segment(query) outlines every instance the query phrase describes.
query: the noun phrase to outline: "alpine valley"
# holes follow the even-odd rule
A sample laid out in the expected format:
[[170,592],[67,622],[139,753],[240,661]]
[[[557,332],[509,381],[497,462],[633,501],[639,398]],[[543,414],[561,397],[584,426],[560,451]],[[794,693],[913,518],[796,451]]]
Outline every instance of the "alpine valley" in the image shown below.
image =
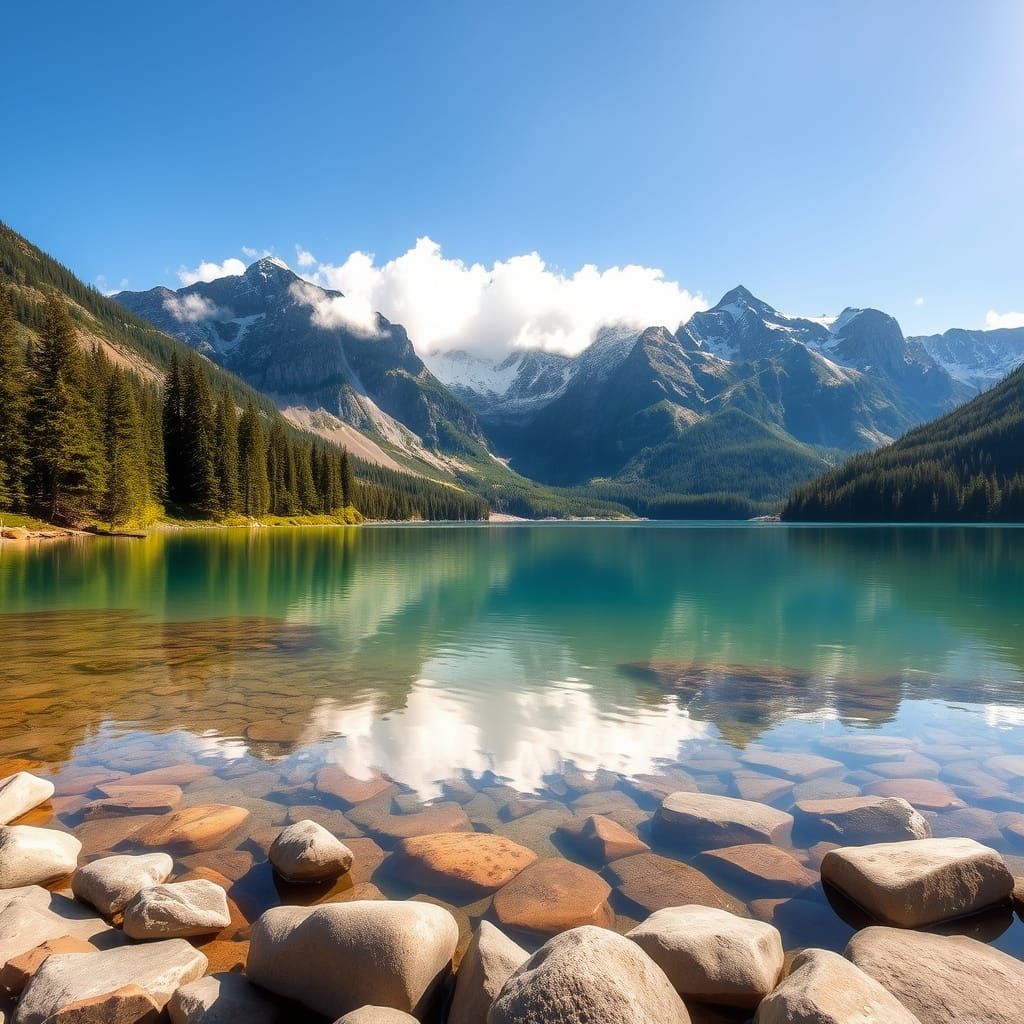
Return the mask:
[[341,295],[300,279],[280,261],[267,256],[239,274],[173,291],[162,287],[114,296],[123,306],[211,358],[270,396],[293,423],[346,445],[362,459],[456,481],[480,491],[498,510],[532,515],[564,510],[551,496],[574,502],[573,512],[629,511],[654,516],[745,515],[771,511],[796,485],[854,455],[889,443],[913,427],[953,409],[1024,361],[1024,330],[954,331],[928,338],[906,338],[895,318],[875,309],[846,309],[833,318],[785,315],[739,286],[714,305],[679,326],[607,327],[575,358],[530,348],[495,362],[463,350],[420,357],[404,329],[378,314],[374,330],[358,329],[330,312]]

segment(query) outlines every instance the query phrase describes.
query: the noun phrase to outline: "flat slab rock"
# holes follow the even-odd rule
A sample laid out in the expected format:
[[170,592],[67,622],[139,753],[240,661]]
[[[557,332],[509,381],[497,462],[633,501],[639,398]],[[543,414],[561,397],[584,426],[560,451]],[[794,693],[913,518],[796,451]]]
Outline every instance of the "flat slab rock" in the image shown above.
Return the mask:
[[679,906],[657,911],[627,934],[663,970],[675,989],[685,999],[752,1010],[775,986],[783,970],[784,954],[780,933],[770,924],[738,917],[725,911],[701,906]]
[[990,906],[1008,901],[1014,888],[1013,877],[1000,854],[970,839],[928,839],[854,847],[843,847],[827,852],[821,863],[821,877],[880,921],[906,928],[915,928],[971,914]]
[[881,984],[924,1024],[1020,1024],[1024,1002],[1024,963],[988,945],[963,936],[948,936],[877,926],[858,931],[846,948],[845,956]]
[[690,1016],[683,1002],[661,969],[633,942],[605,929],[587,926],[570,930],[552,938],[510,977],[494,1002],[487,1018],[488,1024],[553,1024],[557,1022],[578,1022],[582,1024],[690,1024]]
[[493,906],[498,921],[507,928],[543,935],[550,935],[584,925],[612,926],[615,914],[607,903],[611,890],[606,881],[594,872],[573,862],[559,858],[549,858],[536,862],[525,869],[496,894]]
[[839,954],[819,949],[801,951],[792,963],[788,975],[759,1005],[756,1017],[757,1024],[922,1024],[914,1014],[872,977]]
[[412,885],[453,889],[483,894],[499,890],[538,859],[534,852],[506,837],[492,834],[472,832],[453,832],[413,837],[398,842],[392,857],[391,867],[398,877]]
[[352,776],[340,768],[331,766],[320,770],[315,779],[316,789],[321,793],[332,796],[348,806],[359,804],[383,795],[394,789],[394,783],[375,772],[367,779],[360,779]]
[[182,789],[176,785],[121,785],[116,782],[98,787],[103,797],[86,804],[83,813],[86,820],[108,817],[117,817],[134,814],[165,814],[177,809],[182,800]]
[[132,834],[132,842],[145,847],[176,848],[186,852],[216,849],[222,846],[225,839],[241,827],[251,815],[246,808],[224,804],[208,804],[190,807],[159,817]]
[[804,866],[791,854],[773,845],[752,843],[709,850],[704,856],[705,861],[730,878],[735,878],[749,888],[765,891],[780,895],[789,895],[817,884],[819,875]]
[[90,953],[96,951],[96,947],[86,940],[65,935],[48,940],[21,954],[7,960],[0,968],[0,988],[13,995],[19,995],[43,963],[52,955]]
[[597,814],[572,818],[558,826],[556,831],[579,852],[592,861],[605,863],[627,856],[648,851],[649,847],[632,832],[611,818]]
[[789,840],[793,824],[792,815],[767,805],[736,798],[699,793],[677,792],[665,798],[655,818],[655,824],[658,834],[670,842],[702,849],[731,846],[752,842],[786,844]]
[[740,760],[746,764],[759,768],[765,768],[798,781],[804,781],[844,770],[846,766],[841,762],[818,755],[806,753],[772,751],[760,749],[749,749],[741,755]]
[[907,800],[900,797],[870,796],[854,796],[846,798],[801,800],[795,804],[794,814],[798,824],[812,829],[825,838],[859,843],[884,842],[929,838],[933,834],[930,824]]
[[675,906],[700,905],[728,911],[742,917],[748,916],[745,904],[719,887],[700,871],[690,865],[652,853],[643,853],[613,861],[607,872],[619,894],[648,913]]
[[176,989],[204,975],[207,965],[207,958],[184,940],[174,939],[138,946],[129,946],[95,953],[52,956],[43,963],[25,989],[13,1018],[13,1024],[44,1024],[63,1008],[82,1001],[105,997],[127,985],[137,985],[162,1009]]
[[931,810],[945,810],[965,807],[964,801],[960,799],[947,784],[934,779],[897,778],[899,779],[886,779],[872,784],[866,789],[867,794],[888,797],[900,797],[905,799],[916,808]]

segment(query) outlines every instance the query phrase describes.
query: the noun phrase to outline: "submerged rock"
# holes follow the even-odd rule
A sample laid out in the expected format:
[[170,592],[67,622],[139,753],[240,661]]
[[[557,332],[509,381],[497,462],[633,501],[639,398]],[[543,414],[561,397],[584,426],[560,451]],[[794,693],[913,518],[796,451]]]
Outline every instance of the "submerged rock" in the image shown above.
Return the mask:
[[699,793],[677,792],[665,798],[655,818],[656,832],[669,842],[704,849],[733,846],[745,843],[786,843],[789,839],[793,823],[793,816],[767,805],[736,798]]
[[742,882],[745,886],[778,895],[791,894],[810,887],[818,882],[818,874],[807,869],[790,853],[772,845],[752,843],[710,850],[705,855],[706,863],[713,864],[721,872]]
[[794,810],[798,825],[813,830],[825,838],[846,841],[850,843],[893,842],[903,840],[930,838],[932,832],[929,823],[908,801],[900,797],[855,796],[846,798],[797,801]]
[[400,841],[396,847],[391,862],[392,871],[407,884],[461,890],[477,894],[492,892],[503,887],[537,859],[534,852],[503,836],[473,832],[454,832],[414,837]]
[[648,914],[668,907],[688,905],[701,905],[728,911],[739,916],[748,916],[745,904],[723,890],[693,866],[652,853],[643,853],[613,861],[608,869],[608,873],[622,897],[635,904]]
[[209,804],[190,807],[159,817],[132,834],[132,842],[147,847],[175,847],[188,852],[216,849],[223,845],[224,840],[241,827],[250,816],[250,812],[245,808],[224,804]]
[[111,916],[121,912],[140,891],[166,881],[173,871],[173,859],[163,852],[143,855],[122,855],[103,858],[85,865],[76,872],[72,880],[72,891],[77,898],[92,905],[103,914]]
[[685,1005],[660,968],[638,946],[627,939],[605,929],[587,926],[568,931],[553,937],[509,978],[491,1007],[486,1024],[626,1024],[691,1024]]
[[123,926],[125,934],[134,939],[183,938],[218,932],[232,923],[225,889],[210,880],[199,878],[194,880],[154,886],[140,891],[125,908]]
[[665,973],[677,992],[685,999],[751,1009],[774,988],[783,970],[784,952],[779,932],[769,924],[738,917],[725,911],[701,906],[670,907],[656,912],[626,936],[637,943]]
[[583,817],[575,817],[557,827],[557,831],[577,850],[592,861],[606,863],[619,858],[648,851],[649,847],[634,834],[611,818],[596,814]]
[[846,947],[845,956],[890,992],[924,1024],[1020,1024],[1024,1002],[1024,963],[981,942],[962,936],[948,936],[876,926],[859,931]]
[[917,1017],[872,977],[838,954],[819,949],[811,949],[802,951],[794,960],[787,976],[776,989],[761,1002],[755,1017],[755,1024],[921,1024]]
[[270,847],[268,857],[276,872],[287,881],[302,883],[319,883],[332,880],[347,872],[351,868],[353,861],[353,852],[322,826],[308,819],[297,822],[284,829]]
[[596,873],[576,863],[558,857],[534,862],[498,892],[494,900],[494,911],[500,923],[508,928],[543,935],[549,935],[583,925],[610,926],[614,920],[614,913],[607,902],[611,891],[609,885]]
[[276,994],[298,1001],[333,1020],[365,1005],[387,1006],[421,1016],[429,1006],[436,987],[449,970],[460,932],[452,915],[438,906],[421,902],[359,901],[310,908],[278,907],[265,912],[253,928],[247,968],[251,980]]
[[455,991],[448,1017],[448,1024],[484,1024],[489,1008],[509,977],[529,958],[529,954],[488,921],[481,922],[461,962],[456,979]]
[[53,783],[26,771],[22,771],[0,780],[0,825],[6,825],[32,810],[52,797],[55,791]]
[[821,865],[821,877],[882,922],[909,928],[919,927],[967,915],[1008,900],[1014,888],[1013,877],[999,853],[969,839],[923,839],[903,842],[839,848],[826,853]]
[[0,890],[30,885],[46,885],[69,875],[75,870],[82,843],[72,835],[52,829],[22,825],[18,826],[0,826]]

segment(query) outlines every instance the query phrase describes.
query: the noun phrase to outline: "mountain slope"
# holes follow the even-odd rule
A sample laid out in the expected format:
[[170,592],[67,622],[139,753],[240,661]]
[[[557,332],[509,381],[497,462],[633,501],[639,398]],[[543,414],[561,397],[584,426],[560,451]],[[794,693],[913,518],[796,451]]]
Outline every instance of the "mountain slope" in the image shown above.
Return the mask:
[[[100,350],[112,364],[154,388],[159,387],[174,355],[182,362],[193,354],[190,348],[81,282],[72,272],[7,226],[0,222],[0,285],[9,289],[22,342],[34,339],[44,324],[46,295],[58,293],[69,311],[79,345],[89,351]],[[451,484],[442,484],[354,460],[357,475],[374,507],[389,516],[431,516],[459,505],[458,518],[486,516],[486,510],[478,498]],[[238,409],[253,404],[267,428],[283,422],[273,400],[207,359],[200,359],[200,369],[214,395],[229,393]],[[290,424],[286,429],[292,436],[300,436]],[[302,437],[307,444],[311,439],[308,433]]]
[[1024,367],[1020,367],[1003,381],[951,413],[915,429],[895,443],[877,451],[852,458],[846,464],[795,490],[782,516],[793,521],[1024,521]]
[[1024,327],[990,330],[974,330],[952,329],[938,335],[914,338],[909,341],[919,343],[927,353],[955,379],[975,390],[982,390],[991,387],[1024,362]]
[[357,328],[338,314],[341,293],[306,283],[275,258],[267,257],[252,264],[243,274],[195,284],[175,291],[160,287],[143,292],[121,292],[113,298],[122,305],[205,354],[273,398],[282,410],[324,411],[347,424],[415,455],[430,452],[457,456],[476,452],[484,439],[475,415],[434,377],[418,357],[404,329],[379,315],[368,329]]

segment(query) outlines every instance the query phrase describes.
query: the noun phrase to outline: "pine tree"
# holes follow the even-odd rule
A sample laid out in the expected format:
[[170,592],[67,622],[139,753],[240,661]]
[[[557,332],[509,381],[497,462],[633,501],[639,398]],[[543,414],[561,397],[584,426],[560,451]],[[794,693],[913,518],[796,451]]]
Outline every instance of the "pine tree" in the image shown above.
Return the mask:
[[296,477],[294,451],[280,419],[275,417],[269,433],[267,455],[268,475],[270,486],[270,513],[283,516],[292,515],[297,511],[296,502]]
[[127,524],[141,521],[153,504],[146,453],[146,435],[133,391],[128,379],[122,372],[115,370],[109,375],[106,403],[107,490],[104,511],[106,518],[113,524]]
[[187,361],[182,377],[181,421],[185,500],[196,512],[208,517],[215,517],[220,511],[220,486],[216,471],[215,428],[214,408],[208,382],[197,358],[193,357]]
[[250,517],[257,518],[266,514],[270,506],[270,490],[267,468],[267,444],[259,415],[254,405],[250,401],[239,422],[238,437],[239,459],[239,484],[241,495],[241,512]]
[[151,385],[142,390],[140,408],[146,439],[147,466],[150,492],[156,505],[161,505],[167,495],[167,479],[162,421],[162,407],[159,394]]
[[321,511],[321,503],[313,473],[311,447],[306,444],[302,444],[297,447],[295,455],[296,473],[296,484],[299,508],[306,514],[314,514]]
[[186,501],[186,490],[183,443],[182,382],[181,368],[176,353],[172,353],[164,384],[162,419],[162,435],[165,458],[165,473],[167,484],[167,495],[172,501],[181,502]]
[[222,515],[240,511],[242,502],[239,484],[239,463],[238,420],[233,399],[226,389],[222,394],[216,410],[216,470],[220,487],[220,497],[219,504]]
[[27,422],[29,400],[28,373],[18,340],[14,308],[6,289],[0,292],[0,508],[24,509],[25,503],[25,484],[29,468]]
[[355,487],[354,476],[349,455],[347,448],[343,448],[341,453],[339,470],[340,474],[341,496],[343,506],[347,508],[355,504]]
[[46,302],[46,321],[33,357],[34,378],[29,412],[34,496],[51,521],[79,522],[98,511],[105,491],[105,461],[97,409],[86,398],[90,387],[85,364],[76,342],[74,328],[62,301],[51,293]]

